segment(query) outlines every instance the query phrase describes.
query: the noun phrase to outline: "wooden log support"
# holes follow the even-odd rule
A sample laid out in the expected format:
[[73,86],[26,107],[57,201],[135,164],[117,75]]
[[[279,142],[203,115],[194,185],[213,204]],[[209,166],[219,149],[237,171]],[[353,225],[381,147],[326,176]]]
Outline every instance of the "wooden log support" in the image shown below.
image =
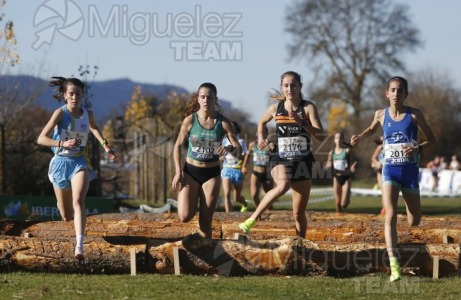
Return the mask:
[[130,264],[131,276],[136,276],[137,272],[136,263],[136,248],[130,248]]
[[439,256],[434,256],[433,259],[433,273],[432,278],[435,279],[439,279],[439,275],[440,271],[439,269],[440,265],[440,260]]
[[448,240],[448,236],[449,235],[445,234],[443,236],[443,242],[444,244],[448,244],[449,243]]
[[173,254],[174,270],[174,274],[177,275],[181,275],[180,257],[179,256],[179,248],[177,247],[173,247]]

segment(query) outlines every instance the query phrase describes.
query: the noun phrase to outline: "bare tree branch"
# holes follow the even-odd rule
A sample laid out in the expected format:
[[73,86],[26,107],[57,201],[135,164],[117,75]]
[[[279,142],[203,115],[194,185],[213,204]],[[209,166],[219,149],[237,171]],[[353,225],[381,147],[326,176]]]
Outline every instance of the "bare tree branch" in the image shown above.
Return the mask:
[[[391,0],[301,0],[287,8],[286,21],[286,30],[293,35],[293,41],[288,47],[290,59],[300,59],[312,61],[312,65],[319,67],[322,73],[324,87],[317,88],[317,96],[322,96],[323,100],[330,101],[339,99],[351,105],[354,111],[353,115],[356,120],[360,118],[362,97],[369,92],[373,84],[378,80],[382,83],[391,73],[404,70],[405,66],[400,58],[402,52],[415,50],[422,45],[417,28],[412,25],[409,15],[409,9],[407,5],[395,3]],[[324,94],[318,94],[320,90],[329,91]]]

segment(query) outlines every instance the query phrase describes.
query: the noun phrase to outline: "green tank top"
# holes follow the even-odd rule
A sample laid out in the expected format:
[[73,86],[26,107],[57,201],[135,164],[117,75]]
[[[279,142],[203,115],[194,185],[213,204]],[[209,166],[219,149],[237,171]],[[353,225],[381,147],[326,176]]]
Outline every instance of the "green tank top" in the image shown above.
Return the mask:
[[202,127],[198,119],[196,112],[192,113],[193,123],[191,130],[189,131],[188,144],[187,157],[192,159],[203,162],[214,162],[219,160],[219,155],[217,154],[217,150],[221,144],[224,135],[224,131],[222,125],[222,116],[219,112],[217,115],[216,122],[214,127],[210,129],[206,129]]
[[332,153],[333,165],[334,169],[340,171],[344,171],[349,170],[350,159],[349,155],[346,150],[347,149],[343,149],[341,153],[337,155],[334,149]]
[[253,165],[257,166],[261,166],[265,167],[268,166],[270,157],[268,151],[260,149],[259,148],[257,144],[257,142],[255,142],[253,146]]

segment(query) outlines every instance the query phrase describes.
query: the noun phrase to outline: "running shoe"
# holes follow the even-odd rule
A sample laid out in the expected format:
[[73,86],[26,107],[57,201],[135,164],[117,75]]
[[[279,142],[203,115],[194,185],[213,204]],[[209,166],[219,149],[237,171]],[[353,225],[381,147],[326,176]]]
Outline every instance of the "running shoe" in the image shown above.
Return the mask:
[[251,229],[253,228],[256,223],[256,220],[253,218],[249,218],[244,222],[239,224],[239,228],[243,231],[244,234],[248,234]]
[[245,204],[242,204],[242,206],[240,212],[247,212],[248,210],[249,201],[247,200],[245,200]]
[[77,247],[75,249],[75,253],[74,255],[75,259],[80,260],[78,261],[83,261],[85,259],[84,254],[83,248]]
[[390,259],[390,265],[391,271],[390,282],[394,282],[401,279],[401,269],[398,261],[397,258],[394,257]]

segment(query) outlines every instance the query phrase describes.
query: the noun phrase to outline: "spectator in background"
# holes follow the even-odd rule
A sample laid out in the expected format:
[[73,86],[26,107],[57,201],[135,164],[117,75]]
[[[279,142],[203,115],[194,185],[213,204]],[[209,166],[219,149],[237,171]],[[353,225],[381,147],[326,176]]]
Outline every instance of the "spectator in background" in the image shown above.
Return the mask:
[[456,155],[452,155],[451,158],[450,164],[449,165],[449,169],[455,171],[459,170],[459,160],[458,162],[457,157]]
[[441,163],[440,156],[435,156],[433,160],[429,162],[426,166],[431,171],[432,179],[431,192],[437,191],[436,190],[438,185],[438,175],[441,169]]
[[448,168],[448,165],[446,161],[445,162],[445,158],[444,156],[440,156],[440,171],[445,170]]

